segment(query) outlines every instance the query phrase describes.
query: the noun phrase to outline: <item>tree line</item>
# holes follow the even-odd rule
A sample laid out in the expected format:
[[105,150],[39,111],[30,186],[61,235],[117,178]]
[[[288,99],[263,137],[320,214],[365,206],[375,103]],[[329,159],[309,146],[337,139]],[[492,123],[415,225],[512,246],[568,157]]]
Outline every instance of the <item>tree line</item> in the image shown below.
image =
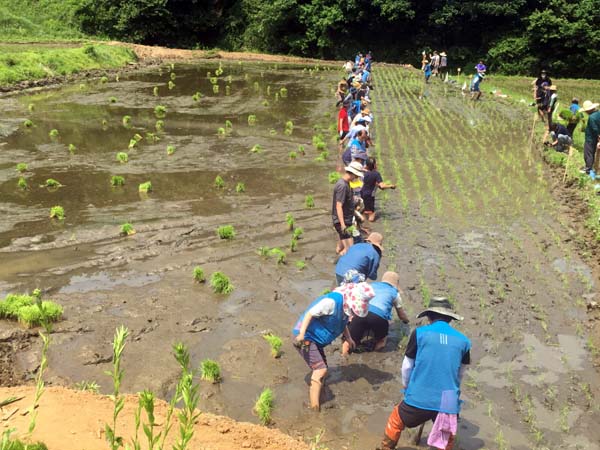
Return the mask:
[[372,51],[376,60],[420,64],[420,52],[436,49],[448,53],[450,68],[468,67],[483,58],[492,72],[510,74],[533,74],[546,67],[553,76],[563,76],[596,78],[600,76],[600,0],[480,0],[476,1],[456,0],[139,0],[81,0],[75,12],[76,23],[85,33],[145,44],[193,48],[217,47],[228,50],[249,50],[333,59],[349,59],[359,50]]

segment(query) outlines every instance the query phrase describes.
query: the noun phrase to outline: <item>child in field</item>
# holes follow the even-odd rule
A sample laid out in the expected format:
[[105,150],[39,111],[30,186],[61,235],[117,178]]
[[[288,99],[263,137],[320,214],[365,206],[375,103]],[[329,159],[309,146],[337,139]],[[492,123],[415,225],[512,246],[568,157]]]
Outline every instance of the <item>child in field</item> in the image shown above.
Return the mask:
[[371,223],[376,220],[375,205],[375,195],[377,188],[382,189],[395,189],[397,185],[384,183],[380,174],[376,169],[376,162],[375,158],[371,157],[367,159],[366,166],[367,171],[364,173],[363,184],[361,191],[361,196],[363,200],[365,209],[363,213]]

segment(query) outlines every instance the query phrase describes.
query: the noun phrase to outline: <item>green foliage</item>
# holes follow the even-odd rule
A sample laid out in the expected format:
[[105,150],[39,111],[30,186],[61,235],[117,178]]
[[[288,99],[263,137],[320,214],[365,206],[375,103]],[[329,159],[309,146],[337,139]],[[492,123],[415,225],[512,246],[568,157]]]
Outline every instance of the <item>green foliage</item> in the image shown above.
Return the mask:
[[121,163],[127,163],[128,161],[128,154],[124,152],[118,152],[116,155],[116,160]]
[[111,177],[111,186],[115,187],[122,186],[125,184],[125,180],[123,176],[121,176],[115,175]]
[[117,434],[116,427],[118,417],[125,405],[125,399],[119,394],[124,372],[121,366],[122,355],[126,344],[126,340],[129,335],[129,330],[121,325],[115,332],[113,343],[112,370],[105,373],[112,378],[113,388],[113,392],[110,398],[113,402],[113,407],[112,426],[105,424],[105,435],[111,450],[119,450],[123,445],[123,438]]
[[136,233],[136,231],[131,223],[125,223],[121,225],[121,230],[120,232],[122,236],[130,236]]
[[270,250],[269,247],[265,246],[261,246],[258,250],[258,254],[263,257],[268,257],[269,255]]
[[19,177],[17,185],[20,189],[25,190],[29,188],[27,181],[24,177]]
[[263,337],[269,344],[271,348],[271,353],[274,358],[279,358],[281,355],[281,348],[283,344],[283,340],[278,336],[271,333],[263,334]]
[[218,174],[215,178],[214,182],[214,186],[219,189],[225,188],[224,187],[225,184],[223,178],[219,175]]
[[303,229],[299,227],[293,230],[293,238],[298,239],[300,239],[303,233]]
[[64,208],[61,206],[53,206],[55,207],[51,207],[49,216],[50,218],[54,218],[58,220],[63,220],[65,217]]
[[230,120],[226,120],[225,123],[225,129],[229,131],[231,131],[233,127],[232,122]]
[[296,268],[301,271],[305,269],[306,268],[306,264],[305,261],[299,260],[295,263]]
[[143,193],[147,193],[153,191],[152,184],[150,181],[146,181],[148,182],[141,183],[138,188],[139,192]]
[[248,119],[247,119],[249,127],[250,126],[254,126],[256,123],[257,119],[255,115],[254,114],[250,114],[249,116],[248,114]]
[[157,105],[154,109],[154,113],[157,119],[162,119],[166,117],[167,110],[165,106],[161,105]]
[[227,276],[221,272],[216,271],[211,276],[210,283],[211,287],[215,293],[224,294],[228,294],[233,292],[234,288],[233,284],[232,284]]
[[203,270],[200,266],[196,266],[193,270],[193,280],[199,283],[204,283],[206,280],[205,275]]
[[18,321],[29,328],[43,325],[44,321],[51,322],[56,322],[62,319],[63,312],[63,308],[54,302],[45,300],[38,304],[36,295],[16,294],[8,294],[0,304],[0,318]]
[[164,121],[162,120],[157,120],[155,124],[155,128],[157,132],[163,131],[164,129]]
[[225,136],[226,132],[226,129],[223,127],[219,127],[217,131],[217,135],[222,137]]
[[54,179],[50,178],[49,179],[48,178],[43,186],[45,187],[52,188],[57,188],[62,186],[62,184],[58,181]]
[[230,240],[234,238],[235,236],[235,230],[233,226],[231,225],[218,226],[217,233],[221,240],[222,239]]
[[131,116],[127,115],[124,115],[122,119],[122,123],[125,128],[130,128],[131,126],[131,120],[132,120]]
[[260,421],[262,425],[267,425],[271,422],[271,418],[273,407],[274,399],[274,395],[271,389],[265,388],[261,393],[258,398],[254,406],[254,410],[258,416]]
[[326,148],[326,143],[324,139],[323,135],[319,134],[313,136],[312,141],[313,146],[319,151],[324,151]]
[[269,256],[274,257],[275,257],[276,261],[278,265],[285,264],[286,262],[286,254],[280,249],[276,247],[269,250]]
[[297,150],[299,154],[304,155],[305,155],[305,149],[304,145],[299,145]]
[[218,94],[219,92],[219,85],[215,84],[212,87],[213,93]]
[[113,96],[112,95],[109,99],[110,104],[111,103],[115,103],[117,102],[117,98]]
[[328,175],[328,179],[330,184],[334,184],[341,178],[341,174],[339,172],[335,171],[334,172],[330,172]]
[[315,207],[314,199],[312,195],[306,195],[305,200],[305,207],[310,209]]
[[292,214],[291,213],[287,213],[285,219],[287,224],[290,231],[294,229],[295,221],[295,220]]
[[169,80],[168,83],[168,89],[170,90],[174,89],[174,88],[176,85],[173,81]]
[[23,172],[27,171],[28,167],[29,166],[25,163],[18,163],[16,166],[16,170],[19,172],[23,173]]
[[198,102],[202,96],[203,95],[199,92],[196,92],[192,97],[193,101]]
[[293,151],[288,154],[289,159],[294,160],[297,158],[297,153]]
[[71,143],[70,143],[68,147],[69,152],[70,154],[74,154],[75,153],[77,149],[75,145]]
[[99,393],[100,386],[94,381],[82,380],[82,381],[75,383],[74,387],[78,390],[90,392],[97,394]]
[[221,372],[220,365],[215,361],[210,359],[206,359],[201,362],[200,370],[201,374],[201,379],[213,383],[219,383],[221,380]]
[[33,122],[31,120],[27,119],[23,122],[23,124],[26,128],[30,128],[33,127]]
[[279,95],[280,93],[281,98],[287,98],[287,94],[288,92],[286,88],[285,87],[281,87],[280,90]]
[[329,152],[325,150],[321,152],[317,158],[315,158],[315,161],[319,162],[323,162],[327,160],[329,156]]
[[50,138],[55,139],[57,139],[59,136],[59,131],[56,129],[52,129],[49,133]]
[[157,86],[156,85],[153,89],[153,94],[154,96],[158,96],[159,94],[159,87]]
[[237,193],[244,193],[246,190],[245,184],[242,182],[238,182],[235,189]]
[[167,155],[172,155],[174,154],[176,149],[175,146],[171,145],[168,145],[166,151],[167,151]]
[[263,150],[262,146],[258,144],[256,144],[251,148],[250,152],[253,153],[261,153]]

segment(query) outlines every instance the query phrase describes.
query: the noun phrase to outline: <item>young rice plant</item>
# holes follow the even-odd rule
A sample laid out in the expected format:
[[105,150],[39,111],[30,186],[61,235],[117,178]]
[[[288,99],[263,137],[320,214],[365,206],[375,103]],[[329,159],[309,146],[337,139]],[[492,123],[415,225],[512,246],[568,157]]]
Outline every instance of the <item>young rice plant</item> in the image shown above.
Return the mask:
[[229,294],[234,291],[234,287],[230,280],[226,275],[221,272],[217,271],[211,275],[210,283],[211,287],[215,293],[222,294]]

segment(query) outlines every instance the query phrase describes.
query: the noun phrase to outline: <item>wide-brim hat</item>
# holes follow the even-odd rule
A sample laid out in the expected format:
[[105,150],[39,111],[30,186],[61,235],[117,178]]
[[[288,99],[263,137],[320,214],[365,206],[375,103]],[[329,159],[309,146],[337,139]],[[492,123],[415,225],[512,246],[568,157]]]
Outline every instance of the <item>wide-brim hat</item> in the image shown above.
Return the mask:
[[449,300],[445,297],[435,297],[430,300],[429,307],[417,315],[417,319],[427,315],[428,312],[432,312],[446,316],[459,321],[464,319],[463,317],[455,313]]
[[448,55],[444,52],[440,53],[440,56],[446,56]]
[[587,112],[598,108],[599,104],[598,103],[594,103],[589,100],[585,100],[581,108],[582,110]]
[[364,170],[361,164],[355,161],[354,161],[349,164],[349,165],[345,167],[345,171],[353,174],[361,178],[365,177],[364,176]]
[[383,237],[380,233],[376,232],[373,232],[367,237],[366,241],[376,246],[381,250],[385,249],[382,247]]

